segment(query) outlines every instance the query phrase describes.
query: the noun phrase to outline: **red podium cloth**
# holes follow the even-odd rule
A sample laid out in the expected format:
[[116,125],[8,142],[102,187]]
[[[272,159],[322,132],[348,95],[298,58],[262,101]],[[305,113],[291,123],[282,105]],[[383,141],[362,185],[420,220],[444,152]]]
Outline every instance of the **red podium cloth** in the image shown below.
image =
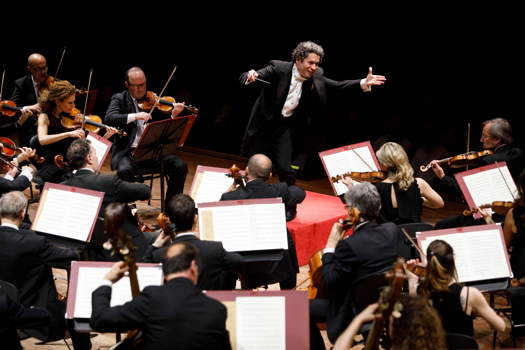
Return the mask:
[[343,204],[339,198],[335,196],[306,191],[306,198],[297,208],[297,215],[295,219],[286,224],[291,234],[295,244],[299,263],[300,266],[308,264],[309,258],[317,251],[324,248],[333,223],[341,218],[346,218],[348,214]]

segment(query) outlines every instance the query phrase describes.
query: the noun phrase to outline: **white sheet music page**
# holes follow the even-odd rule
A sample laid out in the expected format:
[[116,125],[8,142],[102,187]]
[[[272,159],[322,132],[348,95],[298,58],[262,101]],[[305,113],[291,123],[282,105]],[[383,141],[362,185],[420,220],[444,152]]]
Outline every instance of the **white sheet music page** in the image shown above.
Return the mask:
[[[110,267],[80,267],[78,273],[77,290],[75,298],[75,303],[74,318],[90,318],[92,309],[91,299],[92,293],[95,289],[99,287],[101,282],[106,274],[110,269]],[[154,285],[160,285],[162,280],[162,269],[160,265],[159,266],[143,267],[138,267],[137,274],[140,290],[147,286]],[[113,285],[110,305],[111,307],[124,304],[132,299],[129,277],[124,277]]]
[[101,194],[100,197],[81,192],[74,192],[51,187],[46,191],[45,200],[40,202],[40,206],[38,214],[38,219],[33,224],[32,229],[37,231],[82,241],[87,241],[91,232],[92,225],[98,214],[99,208],[103,198],[103,192],[97,192]]
[[87,135],[86,139],[90,141],[95,150],[99,163],[99,169],[96,170],[100,170],[101,166],[102,166],[108,152],[111,147],[112,143],[108,141],[110,143],[108,144],[103,142],[98,139],[99,138],[94,137],[92,133],[91,132]]
[[469,175],[463,177],[466,186],[475,204],[478,206],[485,204],[489,204],[495,201],[504,201],[513,202],[514,198],[518,198],[518,193],[517,188],[507,166],[500,166],[502,167],[487,170]]
[[[228,251],[245,251],[279,249],[288,249],[286,230],[286,223],[284,205],[283,203],[273,203],[269,204],[227,205],[203,208],[199,208],[199,225],[203,239],[212,236],[214,241],[221,241],[224,247]],[[211,218],[212,223],[202,223],[203,217]],[[202,210],[208,211],[211,210],[211,215],[201,215]],[[213,231],[213,235],[208,235],[206,231],[209,226]]]
[[509,269],[505,252],[505,248],[501,239],[501,234],[499,228],[489,230],[485,230],[438,235],[429,236],[422,241],[422,248],[425,253],[428,246],[432,241],[438,239],[443,240],[450,244],[454,251],[455,263],[458,276],[458,280],[460,283],[510,277],[512,273]]
[[[323,156],[323,160],[327,170],[329,178],[349,172],[365,172],[376,171],[378,170],[373,156],[367,145],[355,148]],[[345,194],[348,190],[346,185],[340,181],[334,183],[337,195]]]
[[285,311],[285,296],[273,296],[269,297],[236,297],[236,332],[237,336],[236,349],[250,350],[261,349],[284,350],[286,346]]
[[217,172],[205,170],[201,174],[200,184],[194,194],[195,203],[214,202],[219,201],[222,195],[233,183],[233,178],[226,176],[227,173],[221,172]]

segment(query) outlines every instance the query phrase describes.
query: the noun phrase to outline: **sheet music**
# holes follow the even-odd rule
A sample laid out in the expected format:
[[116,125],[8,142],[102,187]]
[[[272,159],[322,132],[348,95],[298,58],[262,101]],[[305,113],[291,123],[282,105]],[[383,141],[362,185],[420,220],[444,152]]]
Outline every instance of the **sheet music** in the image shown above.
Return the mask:
[[236,297],[236,323],[237,339],[236,343],[237,349],[249,350],[256,349],[261,349],[284,350],[286,346],[285,311],[285,296],[273,296],[271,297]]
[[[323,156],[323,160],[330,178],[339,175],[349,172],[362,172],[377,171],[376,163],[368,146],[365,146]],[[347,186],[340,181],[334,183],[337,195],[346,193],[348,190]]]
[[437,239],[443,240],[450,244],[453,248],[458,279],[460,283],[508,277],[512,276],[507,263],[507,259],[505,252],[499,229],[455,233],[436,236],[429,236],[422,241],[422,249],[426,252],[428,245],[433,241]]
[[[221,206],[203,209],[199,209],[199,225],[203,239],[208,239],[205,237],[213,237],[213,240],[222,242],[224,247],[228,251],[242,251],[276,249],[288,249],[286,230],[286,223],[284,205],[283,203],[276,203],[272,204],[257,204],[243,205]],[[202,222],[202,217],[211,217],[212,223],[206,223]],[[212,211],[212,216],[201,215],[201,210],[208,211]],[[207,229],[213,230],[213,234],[208,234]]]
[[[75,302],[74,318],[90,318],[92,309],[91,298],[93,291],[99,287],[101,282],[106,274],[110,269],[110,267],[79,267],[78,276],[77,290]],[[124,304],[132,299],[129,277],[126,276],[113,285],[110,305],[111,307]],[[139,283],[140,290],[147,286],[154,285],[160,285],[162,280],[162,269],[160,266],[148,267],[139,267],[137,271],[137,276]]]
[[89,237],[94,220],[98,215],[99,206],[103,198],[83,193],[54,188],[50,188],[46,191],[45,200],[41,201],[39,211],[38,220],[34,222],[32,229],[38,231],[78,240],[86,242]]
[[463,179],[474,202],[478,206],[485,204],[489,204],[495,201],[504,201],[513,202],[514,198],[518,198],[518,191],[507,166],[503,166],[501,167],[487,170],[469,175],[464,176]]
[[227,173],[221,172],[207,171],[203,171],[200,175],[200,182],[198,187],[193,195],[195,203],[214,202],[219,201],[222,195],[233,183],[233,178],[226,176]]
[[86,138],[88,140],[92,143],[91,144],[94,148],[99,162],[99,166],[98,171],[102,165],[105,159],[105,157],[111,146],[111,144],[107,145],[107,144],[94,137],[93,137],[91,133],[89,133]]

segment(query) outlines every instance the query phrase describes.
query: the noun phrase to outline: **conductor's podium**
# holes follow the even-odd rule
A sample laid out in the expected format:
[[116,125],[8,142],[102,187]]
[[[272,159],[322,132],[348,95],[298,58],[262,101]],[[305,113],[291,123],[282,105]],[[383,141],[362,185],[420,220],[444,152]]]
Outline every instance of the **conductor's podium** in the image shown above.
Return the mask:
[[306,198],[297,208],[297,215],[295,219],[286,224],[294,240],[296,248],[298,260],[300,266],[308,264],[309,259],[315,252],[324,248],[333,223],[340,219],[348,216],[343,204],[338,197],[331,195],[326,195],[314,192],[306,191]]

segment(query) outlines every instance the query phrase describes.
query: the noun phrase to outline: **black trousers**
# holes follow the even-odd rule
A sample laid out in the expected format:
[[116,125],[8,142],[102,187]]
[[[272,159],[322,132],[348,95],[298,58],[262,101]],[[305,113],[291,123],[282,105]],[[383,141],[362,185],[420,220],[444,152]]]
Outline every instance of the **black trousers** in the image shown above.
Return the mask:
[[293,157],[298,151],[302,151],[300,144],[297,137],[301,129],[295,116],[285,118],[281,117],[278,121],[272,121],[267,123],[251,136],[248,145],[248,155],[251,156],[255,154],[260,153],[267,155],[272,160],[275,173],[279,176],[279,180],[287,183],[291,185],[295,184],[296,178],[296,171],[292,166]]
[[[177,194],[183,192],[186,177],[188,170],[186,163],[176,156],[171,155],[163,157],[164,167],[164,172],[167,177],[167,185],[168,183],[165,199],[166,205],[172,197]],[[119,161],[117,169],[117,173],[119,177],[126,181],[132,182],[136,181],[136,176],[142,175],[153,172],[160,172],[161,165],[159,159],[154,159],[136,162],[131,156],[125,156]]]

